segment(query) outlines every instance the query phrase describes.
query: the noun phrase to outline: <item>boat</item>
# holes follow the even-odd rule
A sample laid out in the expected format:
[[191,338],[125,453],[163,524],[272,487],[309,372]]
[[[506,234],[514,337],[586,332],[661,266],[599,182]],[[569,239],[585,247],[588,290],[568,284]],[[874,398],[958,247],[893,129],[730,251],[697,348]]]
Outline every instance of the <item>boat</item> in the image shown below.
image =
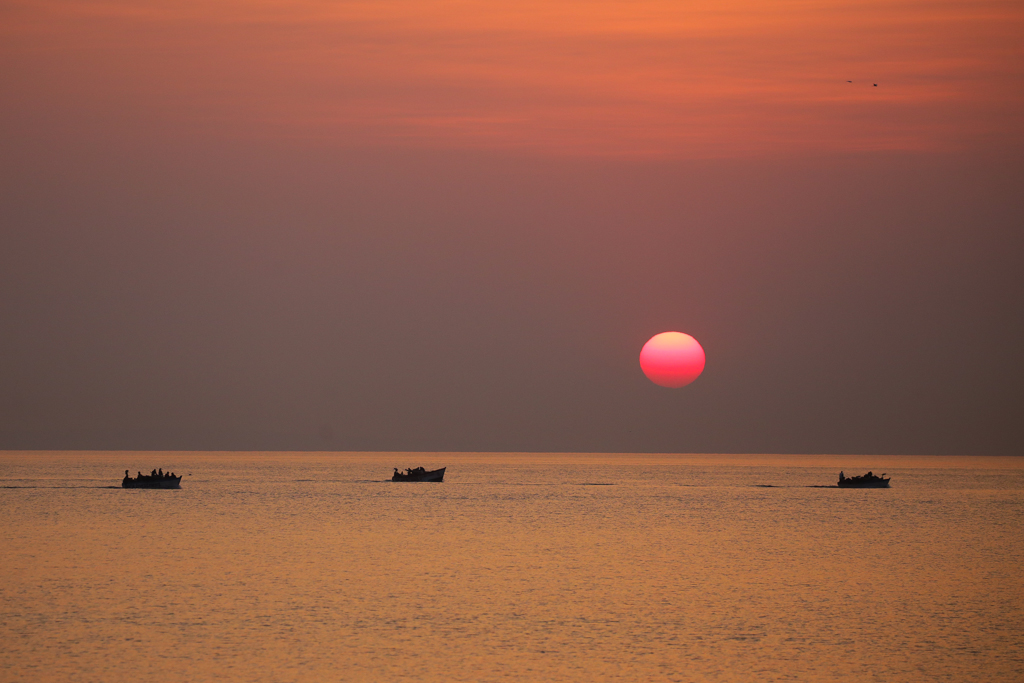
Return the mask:
[[878,476],[869,471],[868,474],[847,478],[842,471],[837,484],[839,488],[889,488],[890,478],[885,478],[885,474]]
[[446,468],[428,471],[421,467],[415,468],[407,468],[404,473],[399,471],[398,468],[394,468],[394,473],[392,479],[393,482],[442,482]]
[[175,476],[170,473],[156,473],[149,475],[144,475],[140,473],[134,478],[129,476],[128,470],[126,470],[124,479],[122,481],[122,488],[129,488],[164,489],[180,489],[180,483],[182,475]]

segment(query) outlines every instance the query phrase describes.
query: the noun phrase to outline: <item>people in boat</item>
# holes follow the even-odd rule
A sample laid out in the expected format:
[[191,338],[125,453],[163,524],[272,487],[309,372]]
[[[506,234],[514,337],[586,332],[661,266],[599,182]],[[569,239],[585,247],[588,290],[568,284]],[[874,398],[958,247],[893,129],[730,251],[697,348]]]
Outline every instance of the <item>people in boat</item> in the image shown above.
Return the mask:
[[426,472],[425,467],[417,467],[415,468],[406,468],[404,473],[400,472],[398,468],[394,468],[394,476],[403,476],[407,477],[412,476],[418,474],[422,474]]
[[[143,475],[139,470],[136,477],[136,481],[144,481],[154,479],[178,479],[177,475],[173,472],[165,472],[161,468],[152,471],[150,475]],[[129,470],[125,470],[125,479],[132,479],[129,474]]]

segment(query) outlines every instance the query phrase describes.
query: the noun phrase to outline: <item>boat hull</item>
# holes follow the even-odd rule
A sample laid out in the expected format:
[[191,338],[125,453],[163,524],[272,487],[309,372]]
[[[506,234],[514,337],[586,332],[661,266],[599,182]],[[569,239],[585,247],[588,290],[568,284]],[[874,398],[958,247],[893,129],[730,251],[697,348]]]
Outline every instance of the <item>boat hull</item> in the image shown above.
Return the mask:
[[850,479],[845,479],[837,483],[839,488],[889,488],[889,477],[878,481],[864,482],[856,482]]
[[437,470],[421,472],[413,472],[409,474],[399,473],[395,473],[392,478],[392,482],[442,482],[446,468],[441,468]]
[[180,489],[181,476],[176,477],[160,478],[148,480],[141,480],[129,478],[122,479],[122,488],[159,489]]

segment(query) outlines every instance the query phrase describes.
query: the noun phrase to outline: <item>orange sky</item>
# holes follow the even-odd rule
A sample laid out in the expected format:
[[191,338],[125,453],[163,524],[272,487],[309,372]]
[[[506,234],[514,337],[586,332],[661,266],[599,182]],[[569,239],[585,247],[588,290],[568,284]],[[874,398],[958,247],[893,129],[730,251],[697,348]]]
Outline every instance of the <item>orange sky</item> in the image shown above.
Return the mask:
[[1024,91],[1024,6],[1015,1],[867,1],[713,2],[524,0],[513,4],[475,1],[398,0],[363,2],[179,0],[151,2],[31,0],[0,5],[2,80],[21,126],[62,125],[170,132],[312,140],[318,144],[513,150],[535,153],[701,157],[889,149],[945,151],[1021,143]]
[[[981,0],[724,2],[393,0],[0,0],[0,380],[0,448],[116,448],[1020,454],[1024,332],[1024,234],[1024,3]],[[668,329],[692,334],[707,352],[705,371],[686,389],[667,391],[646,380],[637,360],[645,341]]]

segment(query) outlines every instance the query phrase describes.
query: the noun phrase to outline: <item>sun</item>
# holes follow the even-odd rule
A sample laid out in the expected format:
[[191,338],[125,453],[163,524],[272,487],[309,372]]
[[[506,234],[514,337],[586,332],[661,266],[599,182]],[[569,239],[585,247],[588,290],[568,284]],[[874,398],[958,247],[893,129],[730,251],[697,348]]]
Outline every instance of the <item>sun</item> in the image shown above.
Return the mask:
[[645,344],[640,353],[639,361],[644,374],[654,383],[660,386],[671,388],[680,388],[693,382],[702,372],[705,366],[705,352],[699,343],[691,336],[680,332],[670,331],[655,335]]

